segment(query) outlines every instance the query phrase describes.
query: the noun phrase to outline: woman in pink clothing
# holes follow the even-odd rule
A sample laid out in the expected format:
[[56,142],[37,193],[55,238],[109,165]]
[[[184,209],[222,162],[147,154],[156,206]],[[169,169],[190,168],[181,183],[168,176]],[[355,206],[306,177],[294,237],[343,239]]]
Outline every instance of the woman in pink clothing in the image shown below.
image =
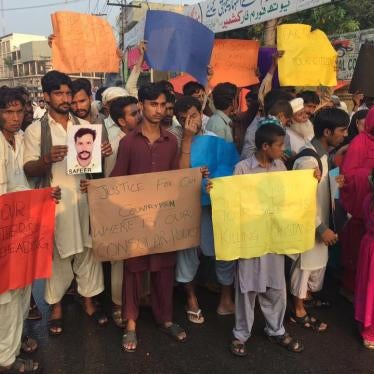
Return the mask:
[[344,291],[353,294],[355,288],[355,284],[357,261],[361,240],[364,234],[365,230],[363,219],[363,200],[370,191],[370,187],[368,177],[374,167],[374,109],[371,109],[367,115],[365,122],[365,129],[351,141],[343,162],[341,173],[345,177],[345,181],[344,185],[341,189],[341,200],[342,204],[348,213],[352,216],[340,234],[342,246],[342,284]]
[[369,349],[374,349],[374,169],[371,177],[372,193],[365,197],[363,207],[363,219],[365,223],[366,232],[361,243],[357,266],[357,272],[355,294],[355,319],[361,323],[361,334],[364,346]]

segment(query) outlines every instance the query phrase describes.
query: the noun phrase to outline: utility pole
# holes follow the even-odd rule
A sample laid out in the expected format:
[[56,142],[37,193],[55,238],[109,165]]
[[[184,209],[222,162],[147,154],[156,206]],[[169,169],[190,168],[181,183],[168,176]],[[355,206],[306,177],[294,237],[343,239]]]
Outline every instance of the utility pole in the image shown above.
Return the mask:
[[127,29],[127,9],[130,8],[141,8],[141,4],[127,4],[127,0],[121,0],[121,2],[119,3],[113,3],[108,0],[106,5],[117,6],[121,7],[120,15],[121,19],[120,24],[120,47],[121,51],[125,53],[125,58],[121,60],[121,66],[122,78],[124,85],[128,75],[127,62],[127,54],[124,50],[124,37],[125,29]]

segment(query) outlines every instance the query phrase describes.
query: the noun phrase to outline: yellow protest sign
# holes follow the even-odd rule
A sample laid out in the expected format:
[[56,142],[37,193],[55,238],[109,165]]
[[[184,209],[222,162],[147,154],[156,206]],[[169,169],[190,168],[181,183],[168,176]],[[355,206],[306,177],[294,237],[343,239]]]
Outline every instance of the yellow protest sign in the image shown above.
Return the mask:
[[54,37],[52,44],[52,62],[53,68],[65,73],[72,73],[83,72],[87,73],[98,72],[110,72],[117,73],[119,70],[119,58],[117,54],[117,43],[111,26],[105,19],[95,16],[73,12],[57,12],[51,15]]
[[201,173],[199,168],[179,170],[91,180],[88,189],[88,196],[90,213],[91,233],[93,241],[93,251],[96,258],[102,261],[126,259],[151,254],[169,252],[194,247],[200,245],[201,183]]
[[234,260],[240,258],[245,259],[259,257],[267,253],[290,254],[301,253],[314,247],[315,237],[316,197],[317,180],[313,177],[313,170],[303,170],[299,171],[278,172],[240,175],[213,179],[213,187],[211,191],[212,209],[216,259],[221,260]]
[[252,40],[222,39],[216,39],[215,41],[210,64],[213,70],[213,75],[210,83],[213,87],[220,83],[229,81],[235,84],[239,87],[244,87],[250,85],[257,84],[259,81],[256,73],[259,49],[259,42]]
[[336,86],[337,82],[336,75],[336,62],[337,54],[324,32],[317,30],[311,31],[311,26],[302,24],[284,24],[277,27],[277,49],[285,52],[282,58],[279,59],[278,65],[279,79],[281,86]]

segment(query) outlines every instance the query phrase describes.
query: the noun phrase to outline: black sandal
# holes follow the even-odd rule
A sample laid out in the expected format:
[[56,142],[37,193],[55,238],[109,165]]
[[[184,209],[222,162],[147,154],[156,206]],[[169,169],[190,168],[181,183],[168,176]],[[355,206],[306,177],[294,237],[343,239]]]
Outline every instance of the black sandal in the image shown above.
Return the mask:
[[304,348],[303,344],[298,340],[293,338],[292,336],[287,333],[285,333],[285,334],[277,336],[271,336],[267,335],[268,339],[272,342],[277,344],[283,347],[292,352],[297,353],[301,352],[305,349]]
[[307,309],[308,308],[329,309],[332,306],[330,301],[322,299],[323,298],[311,297],[313,298],[304,300],[304,305]]
[[38,344],[36,340],[25,335],[24,335],[21,340],[21,351],[24,353],[30,354],[36,351],[38,347]]
[[[58,336],[62,334],[63,332],[63,322],[62,318],[58,319],[53,319],[48,321],[48,332],[50,336]],[[55,331],[58,329],[60,329],[60,331]]]
[[108,322],[108,318],[104,312],[100,310],[95,310],[95,311],[93,314],[89,315],[86,313],[88,317],[92,318],[97,324],[99,326],[105,326]]
[[171,337],[176,341],[180,343],[181,343],[185,342],[187,338],[186,337],[182,338],[179,338],[179,335],[184,332],[185,334],[185,330],[176,323],[172,323],[169,327],[161,326],[161,330],[165,333]]
[[231,353],[236,356],[240,357],[244,357],[248,355],[248,351],[245,343],[241,343],[239,340],[235,339],[233,339],[230,344],[229,348]]
[[[319,332],[323,332],[327,330],[327,326],[328,325],[323,322],[320,321],[316,318],[307,313],[306,315],[302,317],[298,317],[294,314],[293,313],[290,317],[290,321],[298,324],[307,329],[310,329]],[[323,324],[327,325],[326,326],[325,328],[321,328]]]
[[28,320],[32,320],[37,321],[35,320],[40,320],[42,319],[42,315],[38,308],[36,304],[34,304],[30,306],[28,314],[29,315],[25,318]]
[[[35,374],[39,374],[43,371],[39,363],[36,361],[29,359],[25,360],[20,358],[16,358],[16,359],[12,365],[8,368],[0,367],[0,373],[5,374],[26,374],[30,373]],[[37,364],[36,368],[35,364]],[[20,370],[23,369],[23,371]]]

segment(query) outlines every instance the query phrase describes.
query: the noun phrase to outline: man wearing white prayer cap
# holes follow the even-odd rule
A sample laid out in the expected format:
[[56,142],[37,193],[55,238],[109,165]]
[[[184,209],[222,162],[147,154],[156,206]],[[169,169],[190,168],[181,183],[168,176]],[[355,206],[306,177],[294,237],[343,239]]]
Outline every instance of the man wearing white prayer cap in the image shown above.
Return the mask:
[[289,136],[289,147],[292,154],[296,154],[299,153],[300,149],[314,137],[314,133],[313,126],[309,119],[304,107],[304,100],[301,98],[296,98],[290,101],[293,112],[292,119],[290,125],[286,130],[286,131]]

